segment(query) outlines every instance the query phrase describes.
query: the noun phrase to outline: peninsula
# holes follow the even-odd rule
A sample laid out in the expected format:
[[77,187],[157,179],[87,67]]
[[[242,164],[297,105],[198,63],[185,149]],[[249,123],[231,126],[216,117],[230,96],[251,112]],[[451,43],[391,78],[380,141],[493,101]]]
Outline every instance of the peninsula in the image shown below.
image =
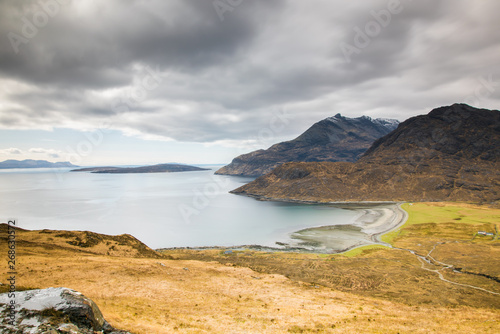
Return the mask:
[[71,170],[71,172],[86,172],[106,174],[114,174],[137,173],[169,173],[178,172],[199,171],[208,170],[210,169],[192,166],[188,165],[178,164],[159,164],[155,165],[136,167],[93,167]]

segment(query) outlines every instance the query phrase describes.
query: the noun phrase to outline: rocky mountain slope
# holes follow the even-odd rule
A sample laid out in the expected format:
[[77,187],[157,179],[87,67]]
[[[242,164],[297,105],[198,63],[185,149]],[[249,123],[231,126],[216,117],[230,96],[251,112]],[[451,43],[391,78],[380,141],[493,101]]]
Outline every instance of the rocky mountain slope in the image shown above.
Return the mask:
[[26,160],[7,160],[0,162],[0,169],[26,168],[56,168],[75,167],[79,167],[68,162],[57,162],[53,163],[45,160],[34,160],[28,159]]
[[228,165],[218,170],[216,174],[251,176],[259,176],[267,173],[277,166],[286,162],[295,161],[356,161],[370,146],[375,140],[395,129],[399,124],[398,120],[384,119],[375,119],[365,116],[350,118],[337,115],[327,118],[315,124],[296,139],[276,144],[266,150],[260,150],[238,156]]
[[288,200],[329,202],[358,201],[461,201],[485,203],[500,203],[500,112],[496,110],[477,109],[464,104],[455,105],[434,109],[429,114],[415,117],[404,122],[394,131],[376,141],[356,163],[341,162],[301,163],[288,163],[246,185],[234,190],[233,193],[244,194],[264,199],[268,198]]

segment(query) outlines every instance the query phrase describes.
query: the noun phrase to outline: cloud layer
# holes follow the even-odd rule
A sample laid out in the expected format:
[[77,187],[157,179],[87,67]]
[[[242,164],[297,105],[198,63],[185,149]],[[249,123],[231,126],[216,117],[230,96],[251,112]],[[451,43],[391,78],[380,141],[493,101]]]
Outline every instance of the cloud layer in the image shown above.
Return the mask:
[[217,9],[212,1],[187,0],[115,1],[93,1],[46,0],[42,1],[0,1],[0,127],[12,129],[49,129],[60,127],[87,130],[104,126],[146,138],[211,143],[242,142],[254,137],[285,109],[291,118],[281,135],[295,135],[316,121],[339,112],[348,116],[366,115],[404,119],[442,105],[463,101],[476,106],[499,109],[500,103],[500,69],[497,65],[500,46],[499,2],[492,0],[477,2],[461,0],[424,1],[396,0],[362,2],[281,0],[277,1],[221,0]]

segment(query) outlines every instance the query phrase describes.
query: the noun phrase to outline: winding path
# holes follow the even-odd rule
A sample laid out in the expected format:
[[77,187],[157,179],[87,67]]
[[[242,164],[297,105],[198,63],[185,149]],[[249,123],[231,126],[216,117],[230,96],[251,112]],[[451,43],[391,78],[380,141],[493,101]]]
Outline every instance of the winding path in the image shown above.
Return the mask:
[[[421,263],[421,269],[432,272],[437,273],[440,279],[441,280],[448,283],[460,286],[471,288],[492,294],[496,295],[500,295],[499,293],[482,288],[475,286],[467,284],[459,283],[451,281],[445,278],[444,277],[441,271],[445,269],[452,269],[455,267],[452,265],[443,263],[437,260],[430,255],[435,249],[437,245],[445,243],[441,242],[436,244],[435,244],[431,251],[425,256],[419,255],[414,251],[409,249],[398,248],[394,248],[394,249],[407,251],[416,256]],[[429,258],[436,263],[442,266],[442,269],[430,269],[425,267],[426,262],[427,263],[432,265],[433,264]]]

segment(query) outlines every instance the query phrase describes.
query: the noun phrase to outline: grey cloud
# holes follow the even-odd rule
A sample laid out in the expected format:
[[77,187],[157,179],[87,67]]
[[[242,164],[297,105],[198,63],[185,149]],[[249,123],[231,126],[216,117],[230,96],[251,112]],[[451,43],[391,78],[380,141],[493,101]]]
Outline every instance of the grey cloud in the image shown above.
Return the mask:
[[[16,55],[6,35],[10,32],[20,33],[23,15],[30,20],[39,7],[32,1],[0,1],[0,79],[20,84],[2,94],[11,103],[0,109],[0,126],[7,128],[75,126],[79,121],[81,127],[95,127],[111,118],[114,128],[187,141],[247,140],[264,128],[276,109],[284,107],[294,111],[297,122],[310,124],[339,112],[352,116],[396,117],[401,120],[434,107],[467,99],[477,89],[478,78],[492,75],[495,81],[500,81],[496,56],[500,50],[500,24],[496,16],[500,9],[500,4],[493,0],[472,3],[464,0],[420,1],[401,0],[402,11],[391,17],[391,22],[347,63],[339,46],[342,42],[354,44],[354,27],[364,28],[374,18],[371,12],[385,9],[390,1],[351,2],[324,0],[305,2],[300,0],[266,1],[244,1],[220,20],[211,1],[140,1],[72,2],[55,15]],[[116,108],[117,99],[124,98],[134,89],[140,89],[145,67],[158,68],[162,79],[158,86],[146,91],[146,97],[121,109]],[[480,107],[498,108],[500,84],[476,101]],[[282,135],[295,136],[302,125],[290,124]]]
[[[0,70],[8,75],[36,83],[53,84],[59,86],[68,83],[99,88],[127,83],[130,78],[127,74],[133,64],[138,63],[155,64],[164,67],[180,67],[195,71],[224,60],[229,61],[234,53],[251,38],[257,27],[243,17],[240,21],[232,20],[221,25],[211,2],[192,1],[153,1],[146,5],[142,2],[134,2],[108,1],[104,3],[93,3],[94,8],[85,12],[84,5],[75,1],[67,6],[62,6],[59,14],[49,20],[46,26],[39,28],[38,34],[25,45],[21,44],[19,54],[15,54],[7,39],[2,39],[0,58]],[[10,26],[3,26],[2,31],[12,31],[20,34],[24,24],[22,18],[33,19],[33,14],[40,10],[40,6],[25,6],[22,2],[16,3],[3,2],[1,12],[5,15],[11,15],[7,21]]]
[[27,151],[30,153],[39,154],[44,154],[52,158],[60,158],[61,156],[60,152],[53,149],[37,148],[31,148]]
[[45,150],[43,149],[36,148],[33,148],[29,149],[29,152],[32,153],[45,153]]
[[0,153],[7,154],[11,154],[15,155],[22,154],[22,151],[20,149],[16,148],[10,148],[6,149],[0,149]]

